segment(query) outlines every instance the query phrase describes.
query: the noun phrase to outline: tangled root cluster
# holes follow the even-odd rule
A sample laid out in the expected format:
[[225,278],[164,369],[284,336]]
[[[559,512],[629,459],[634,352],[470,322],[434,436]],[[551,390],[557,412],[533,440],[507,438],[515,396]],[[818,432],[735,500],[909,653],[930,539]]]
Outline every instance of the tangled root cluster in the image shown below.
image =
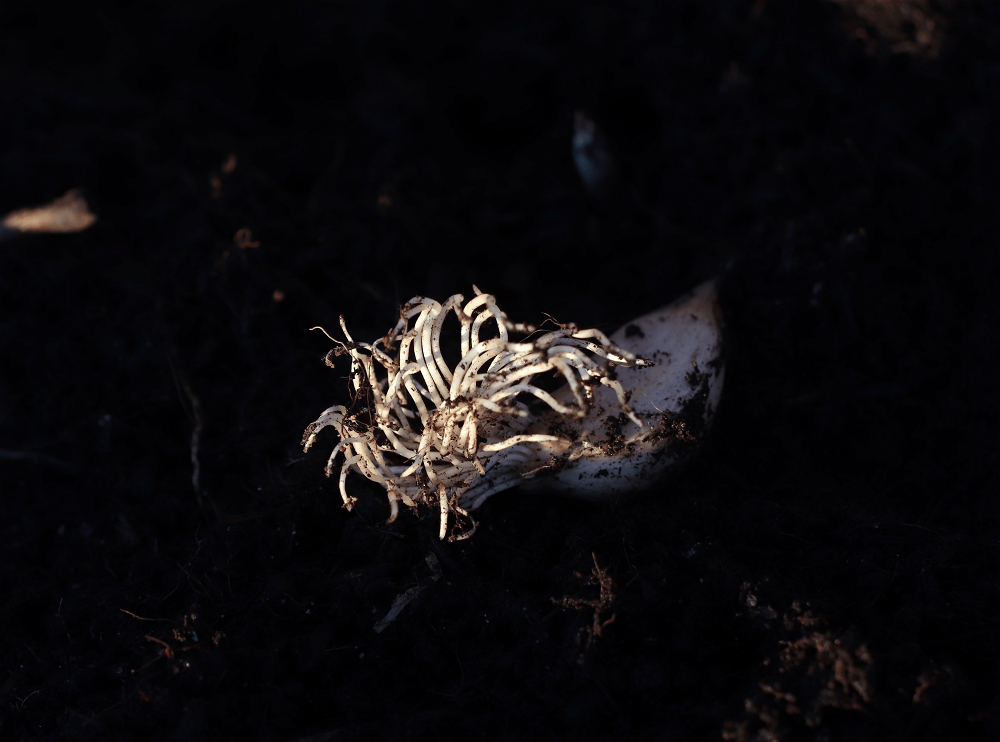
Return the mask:
[[[540,334],[536,327],[512,323],[497,306],[494,296],[474,288],[476,296],[463,306],[464,297],[457,293],[443,303],[417,296],[401,308],[399,322],[386,336],[370,344],[353,341],[341,316],[340,325],[347,340],[328,355],[350,355],[353,405],[328,407],[305,431],[302,444],[308,452],[322,429],[332,425],[341,437],[329,458],[325,473],[331,477],[338,453],[346,454],[339,473],[339,489],[346,508],[351,509],[356,499],[346,494],[346,476],[353,469],[386,488],[391,508],[389,522],[396,520],[400,500],[409,507],[437,502],[441,512],[440,538],[446,537],[449,512],[466,516],[492,494],[515,485],[521,478],[546,466],[538,448],[564,439],[556,435],[528,431],[535,417],[525,400],[532,398],[567,419],[584,418],[593,406],[593,385],[601,384],[615,391],[621,410],[641,428],[643,423],[630,410],[623,387],[609,375],[611,367],[652,365],[615,345],[600,329],[579,330],[575,325],[554,323],[558,329]],[[452,370],[445,361],[441,349],[442,326],[449,312],[454,312],[461,325],[461,360]],[[551,371],[564,378],[572,395],[562,395],[565,403],[532,382],[535,376]],[[454,541],[470,537],[476,525],[469,530],[451,537]],[[526,336],[520,343],[510,340],[511,332]]]

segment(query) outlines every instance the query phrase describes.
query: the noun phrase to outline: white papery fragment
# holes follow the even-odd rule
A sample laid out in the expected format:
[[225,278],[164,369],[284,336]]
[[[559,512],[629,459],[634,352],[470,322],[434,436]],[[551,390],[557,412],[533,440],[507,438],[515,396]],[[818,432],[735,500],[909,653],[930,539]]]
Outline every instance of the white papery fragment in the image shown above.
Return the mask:
[[0,241],[24,234],[41,233],[73,233],[85,230],[97,222],[97,218],[90,210],[87,202],[79,190],[74,188],[68,191],[62,196],[42,206],[24,208],[11,212],[0,220]]

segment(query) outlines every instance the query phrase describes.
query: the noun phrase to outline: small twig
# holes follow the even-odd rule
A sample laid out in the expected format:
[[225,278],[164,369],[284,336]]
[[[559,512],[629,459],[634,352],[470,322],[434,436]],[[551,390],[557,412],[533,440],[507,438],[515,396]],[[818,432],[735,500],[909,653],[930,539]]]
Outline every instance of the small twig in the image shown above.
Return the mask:
[[[565,596],[558,599],[554,598],[550,599],[554,605],[564,608],[571,608],[575,610],[590,608],[593,612],[592,622],[590,626],[581,628],[577,637],[577,645],[579,646],[585,634],[587,639],[578,657],[578,664],[583,665],[585,653],[596,641],[602,634],[603,630],[615,622],[617,617],[614,612],[609,619],[603,619],[604,612],[610,608],[616,598],[614,590],[616,586],[607,569],[600,567],[596,557],[596,553],[591,552],[594,565],[587,583],[597,585],[599,589],[599,596],[597,600],[590,600]],[[583,573],[577,573],[578,577],[583,578]]]
[[29,699],[34,695],[39,693],[39,690],[35,690],[22,699],[19,698],[17,699],[19,703],[18,708],[23,708],[25,702]]
[[252,231],[248,228],[245,227],[238,230],[234,235],[233,241],[235,246],[241,249],[256,248],[261,246],[261,241],[254,241],[252,237]]
[[161,655],[167,657],[167,659],[172,659],[174,655],[173,650],[167,642],[150,635],[145,635],[145,639],[156,643],[160,645],[164,648]]
[[190,454],[192,469],[192,486],[200,509],[204,509],[204,505],[200,481],[200,462],[199,457],[200,439],[203,428],[203,418],[201,412],[200,401],[190,385],[183,371],[174,364],[172,357],[168,356],[168,360],[177,386],[183,391],[191,406],[194,426],[192,431],[190,447]]
[[[197,541],[197,547],[194,552],[180,569],[175,587],[162,599],[165,600],[168,598],[179,588],[181,576],[186,574],[190,579],[191,575],[188,571],[188,568],[201,550],[201,542]],[[196,540],[197,538],[197,531],[196,533]]]
[[68,463],[48,455],[31,452],[5,449],[0,449],[0,460],[19,461],[29,461],[55,468],[63,470],[68,470],[72,467]]
[[144,621],[163,622],[172,622],[168,619],[161,619],[147,618],[139,616],[125,609],[120,608],[119,610],[124,613],[136,619]]
[[63,603],[64,598],[60,598],[59,604],[55,615],[57,616],[62,624],[68,640],[72,641],[65,622],[61,614],[61,610]]
[[182,386],[191,404],[193,414],[195,418],[195,425],[192,432],[190,448],[191,452],[192,474],[192,485],[198,502],[199,508],[203,508],[202,492],[200,482],[200,467],[199,454],[200,438],[203,427],[200,402],[187,381],[182,374],[181,379]]
[[431,571],[430,582],[411,587],[396,597],[387,615],[377,622],[373,628],[376,633],[380,633],[397,618],[404,608],[417,597],[431,583],[437,582],[441,576],[441,569],[437,557],[432,551],[425,556],[425,561]]

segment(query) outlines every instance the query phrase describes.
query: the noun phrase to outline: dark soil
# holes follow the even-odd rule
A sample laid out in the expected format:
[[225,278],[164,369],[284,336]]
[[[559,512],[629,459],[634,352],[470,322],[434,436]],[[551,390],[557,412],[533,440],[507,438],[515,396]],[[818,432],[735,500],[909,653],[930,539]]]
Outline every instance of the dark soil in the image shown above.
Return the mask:
[[[639,3],[269,3],[76,3],[10,0],[0,5],[0,215],[81,188],[100,221],[82,234],[22,236],[0,246],[0,739],[470,740],[589,739],[976,740],[1000,737],[998,390],[1000,303],[1000,10],[996,0],[699,0]],[[714,429],[687,471],[647,497],[600,506],[507,491],[478,510],[479,531],[469,542],[438,542],[436,514],[405,515],[388,527],[385,494],[356,474],[347,481],[360,506],[348,514],[323,470],[335,433],[303,457],[300,433],[327,406],[348,401],[345,359],[332,371],[322,361],[331,344],[313,325],[335,332],[341,312],[356,339],[381,337],[409,297],[490,290],[513,319],[537,323],[544,314],[609,331],[717,274],[727,325],[727,384]],[[606,199],[588,197],[569,153],[575,111],[598,121],[619,161],[619,181]],[[397,596],[416,586],[424,589],[381,634],[373,631]],[[197,428],[200,493],[192,485],[191,439]]]

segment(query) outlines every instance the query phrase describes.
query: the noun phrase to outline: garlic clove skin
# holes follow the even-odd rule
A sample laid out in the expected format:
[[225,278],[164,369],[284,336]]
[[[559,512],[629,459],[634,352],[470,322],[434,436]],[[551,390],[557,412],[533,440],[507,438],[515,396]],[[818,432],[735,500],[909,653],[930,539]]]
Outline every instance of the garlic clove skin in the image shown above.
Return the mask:
[[[641,428],[623,416],[614,391],[604,386],[594,386],[594,406],[586,417],[577,421],[550,413],[542,414],[532,427],[532,432],[549,432],[565,435],[569,429],[578,436],[573,443],[559,442],[539,445],[539,466],[545,459],[551,464],[528,474],[519,484],[524,490],[555,492],[579,499],[599,501],[652,487],[667,471],[691,457],[710,426],[721,397],[725,373],[723,358],[722,321],[715,281],[707,282],[665,307],[628,322],[610,337],[620,347],[655,363],[653,367],[618,367],[615,374],[629,396],[629,407],[644,424]],[[561,401],[571,400],[570,390],[564,387],[552,395]]]

